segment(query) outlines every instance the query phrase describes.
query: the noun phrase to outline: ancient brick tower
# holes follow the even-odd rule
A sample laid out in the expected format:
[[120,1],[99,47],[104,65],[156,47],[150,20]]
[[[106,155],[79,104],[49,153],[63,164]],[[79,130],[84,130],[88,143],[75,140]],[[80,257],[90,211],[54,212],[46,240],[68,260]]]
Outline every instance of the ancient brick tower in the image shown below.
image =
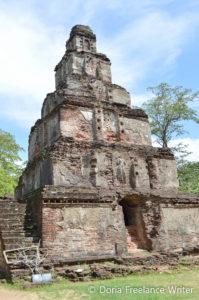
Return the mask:
[[37,225],[37,235],[41,239],[43,247],[47,247],[53,261],[85,260],[110,257],[131,251],[135,248],[176,251],[181,251],[186,248],[194,249],[199,246],[198,198],[196,196],[179,192],[175,159],[169,149],[154,148],[151,144],[150,128],[147,116],[143,110],[130,108],[130,95],[125,89],[111,82],[111,62],[104,54],[97,53],[96,46],[96,37],[88,26],[77,25],[72,28],[64,56],[55,68],[56,88],[55,92],[48,94],[43,104],[41,117],[32,128],[29,139],[29,162],[16,190],[16,199],[26,204],[26,210],[31,216],[32,222]]

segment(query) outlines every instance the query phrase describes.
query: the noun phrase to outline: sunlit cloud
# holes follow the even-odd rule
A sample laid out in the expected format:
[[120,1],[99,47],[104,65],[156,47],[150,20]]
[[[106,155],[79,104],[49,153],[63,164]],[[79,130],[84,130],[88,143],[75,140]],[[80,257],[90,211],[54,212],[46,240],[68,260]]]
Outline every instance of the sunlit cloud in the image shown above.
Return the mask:
[[197,139],[186,138],[183,138],[179,139],[173,140],[170,142],[170,146],[173,147],[177,146],[179,143],[183,143],[181,144],[186,145],[186,151],[188,152],[192,152],[185,158],[189,161],[198,161],[199,159],[199,138]]
[[[191,161],[199,161],[199,150],[198,152],[199,146],[199,139],[185,138],[178,138],[180,139],[176,139],[172,140],[169,144],[169,147],[176,147],[176,149],[179,144],[184,145],[187,152],[190,153],[190,154],[185,157],[186,160]],[[152,143],[154,147],[160,147],[160,146],[156,141],[155,137],[152,138]]]
[[110,56],[112,61],[113,79],[114,81],[126,86],[128,88],[133,88],[142,80],[148,76],[151,72],[156,74],[166,72],[165,73],[174,68],[177,57],[181,54],[184,44],[189,41],[189,37],[198,25],[198,20],[191,15],[182,15],[174,18],[165,13],[159,12],[154,13],[149,13],[136,19],[125,28],[124,28],[122,32],[111,41],[103,40],[102,38],[103,43],[100,46],[100,52],[104,52]]

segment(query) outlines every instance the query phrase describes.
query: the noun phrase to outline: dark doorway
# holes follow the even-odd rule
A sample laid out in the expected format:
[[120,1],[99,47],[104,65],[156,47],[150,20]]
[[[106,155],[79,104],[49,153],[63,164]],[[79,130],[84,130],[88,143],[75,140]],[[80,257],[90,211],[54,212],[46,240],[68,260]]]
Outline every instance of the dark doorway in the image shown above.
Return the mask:
[[125,224],[126,228],[127,243],[128,253],[133,253],[135,252],[140,250],[138,249],[147,249],[147,244],[145,236],[145,232],[142,219],[141,208],[138,200],[134,201],[131,199],[123,199],[120,203],[123,209],[124,219]]

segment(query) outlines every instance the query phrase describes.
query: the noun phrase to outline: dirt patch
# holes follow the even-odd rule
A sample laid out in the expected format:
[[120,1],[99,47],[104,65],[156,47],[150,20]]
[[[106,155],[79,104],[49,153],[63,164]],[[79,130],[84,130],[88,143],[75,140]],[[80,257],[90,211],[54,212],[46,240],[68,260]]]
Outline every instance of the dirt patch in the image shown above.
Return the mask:
[[39,300],[39,298],[37,294],[36,293],[17,291],[12,290],[8,290],[3,288],[4,289],[0,289],[0,299],[3,300]]
[[[25,291],[9,290],[4,288],[0,288],[0,300],[36,300],[47,299],[51,300],[55,299],[52,295],[44,292],[40,292],[40,296],[36,293]],[[62,292],[61,291],[59,298],[59,300],[72,300],[70,299],[77,300],[81,300],[83,296],[88,296],[87,294],[77,295],[76,294],[73,290],[66,290]]]

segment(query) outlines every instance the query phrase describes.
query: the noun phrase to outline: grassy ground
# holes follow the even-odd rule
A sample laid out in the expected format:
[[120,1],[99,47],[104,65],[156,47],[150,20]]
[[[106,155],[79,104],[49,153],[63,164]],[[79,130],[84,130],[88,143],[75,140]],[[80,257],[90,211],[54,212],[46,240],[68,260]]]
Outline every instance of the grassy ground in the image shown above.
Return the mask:
[[[122,300],[134,299],[145,300],[154,300],[158,299],[163,300],[172,299],[179,300],[184,299],[195,300],[199,300],[199,268],[191,269],[192,270],[182,268],[178,270],[161,273],[155,272],[148,274],[137,274],[126,277],[120,277],[108,280],[84,282],[80,282],[74,283],[67,280],[62,280],[50,286],[41,286],[23,290],[20,283],[12,285],[8,284],[0,284],[0,299],[4,300],[1,296],[1,290],[4,291],[5,296],[5,290],[9,292],[18,292],[19,299],[32,299],[53,300],[57,299],[64,300],[70,299],[71,300],[79,300],[84,299],[99,300],[103,299]],[[178,286],[178,288],[185,287],[189,288],[189,291],[174,293],[173,292],[169,293],[169,288]],[[129,289],[135,287],[145,287],[145,291],[143,290],[138,293],[132,292],[134,291]],[[162,294],[157,289],[156,292],[152,289],[151,293],[146,293],[148,288],[161,288],[165,290]],[[192,288],[192,293],[190,293],[190,288]],[[4,299],[9,300],[9,296]]]

